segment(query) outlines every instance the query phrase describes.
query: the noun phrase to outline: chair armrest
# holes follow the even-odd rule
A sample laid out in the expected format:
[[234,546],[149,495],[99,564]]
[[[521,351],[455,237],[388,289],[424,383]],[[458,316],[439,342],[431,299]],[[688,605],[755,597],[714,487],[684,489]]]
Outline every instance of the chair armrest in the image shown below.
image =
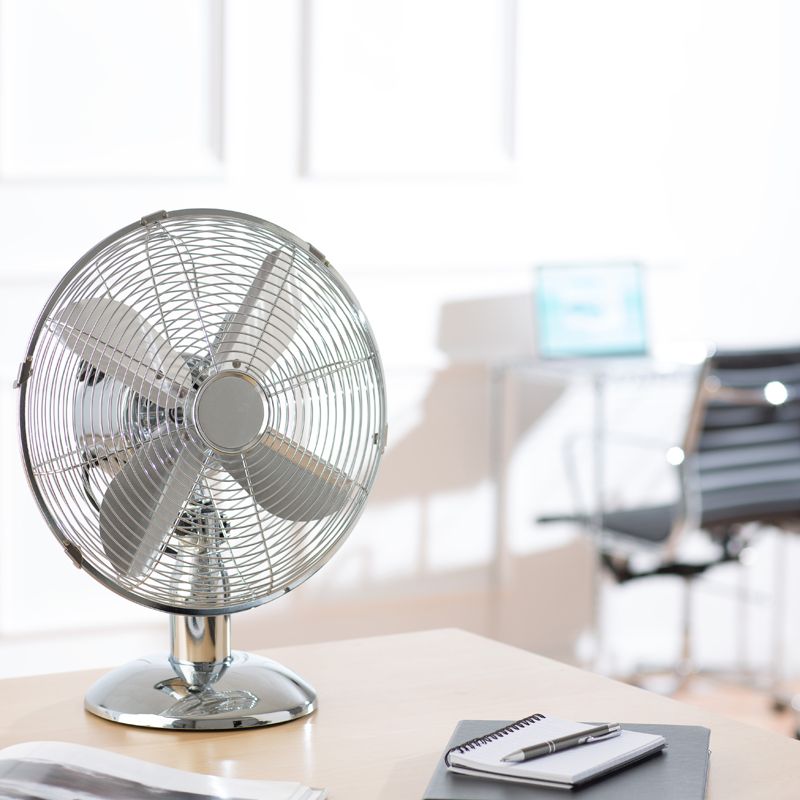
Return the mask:
[[[719,400],[735,405],[754,405],[767,407],[781,405],[791,398],[787,389],[786,396],[781,399],[769,400],[765,389],[746,389],[722,386],[707,389],[710,399]],[[776,387],[780,390],[780,384]]]

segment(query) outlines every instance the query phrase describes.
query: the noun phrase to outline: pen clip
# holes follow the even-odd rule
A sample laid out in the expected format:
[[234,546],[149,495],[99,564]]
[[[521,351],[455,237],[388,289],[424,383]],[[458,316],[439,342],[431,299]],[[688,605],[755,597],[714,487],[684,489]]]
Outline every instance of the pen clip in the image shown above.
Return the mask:
[[612,738],[618,736],[621,732],[620,728],[615,728],[604,733],[588,737],[584,741],[586,743],[590,743],[604,740],[608,738]]

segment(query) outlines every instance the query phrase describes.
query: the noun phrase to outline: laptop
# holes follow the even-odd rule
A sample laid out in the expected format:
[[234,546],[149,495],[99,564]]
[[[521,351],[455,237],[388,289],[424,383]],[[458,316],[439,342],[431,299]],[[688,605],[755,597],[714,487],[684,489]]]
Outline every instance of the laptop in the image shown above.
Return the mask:
[[645,306],[643,266],[636,262],[607,262],[603,263],[545,264],[537,267],[535,297],[538,356],[543,360],[617,359],[644,358],[649,355],[649,346]]

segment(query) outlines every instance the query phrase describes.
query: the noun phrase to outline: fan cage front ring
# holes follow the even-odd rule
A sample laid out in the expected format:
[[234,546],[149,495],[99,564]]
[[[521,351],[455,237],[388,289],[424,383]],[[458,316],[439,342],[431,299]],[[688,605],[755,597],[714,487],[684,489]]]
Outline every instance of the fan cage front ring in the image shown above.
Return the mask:
[[[26,475],[45,520],[73,560],[114,592],[147,606],[173,613],[203,615],[230,613],[259,605],[296,588],[334,555],[362,513],[386,440],[385,384],[378,350],[370,325],[348,286],[319,251],[283,229],[252,216],[213,209],[192,209],[154,215],[114,233],[83,256],[58,284],[39,317],[30,340],[20,390],[20,438]],[[270,426],[260,473],[247,470],[249,455],[241,455],[242,467],[209,448],[185,456],[194,439],[175,396],[162,401],[162,388],[118,342],[148,336],[135,331],[133,310],[152,327],[155,340],[169,340],[184,394],[193,395],[197,381],[213,379],[218,355],[271,387]],[[129,465],[141,460],[133,488],[160,488],[158,480],[196,457],[203,464],[197,481],[154,556],[139,557],[124,539],[121,520],[98,536],[100,512],[115,478],[126,479]],[[91,302],[102,311],[84,329],[72,324]],[[137,507],[126,500],[116,508],[118,518],[135,515]],[[316,503],[318,518],[301,519],[303,508]]]

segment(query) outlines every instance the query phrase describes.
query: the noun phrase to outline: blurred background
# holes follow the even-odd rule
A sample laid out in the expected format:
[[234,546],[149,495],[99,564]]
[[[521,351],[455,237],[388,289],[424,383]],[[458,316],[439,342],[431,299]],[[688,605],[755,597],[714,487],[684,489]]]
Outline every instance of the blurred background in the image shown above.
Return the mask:
[[[39,310],[63,273],[99,239],[157,209],[222,207],[258,215],[289,229],[321,249],[349,282],[374,326],[389,382],[389,445],[367,510],[347,543],[317,577],[285,599],[235,618],[236,646],[252,648],[454,625],[630,680],[662,670],[688,698],[791,733],[793,722],[770,711],[790,702],[777,692],[800,670],[796,581],[800,552],[786,512],[756,514],[720,528],[690,516],[679,539],[698,575],[675,574],[674,535],[642,544],[639,530],[616,550],[606,540],[603,510],[681,503],[687,440],[699,394],[721,386],[706,358],[711,343],[721,351],[787,352],[799,341],[800,85],[800,7],[794,2],[709,0],[403,0],[137,0],[1,0],[0,7],[0,375],[0,676],[110,665],[167,646],[166,618],[116,597],[73,568],[45,526],[25,482],[17,444],[17,396],[11,385]],[[782,422],[792,422],[794,391],[782,357],[768,362],[747,390],[776,383]],[[683,680],[688,669],[733,673],[734,681]],[[549,295],[542,292],[543,264],[556,276]],[[625,569],[662,572],[630,581]],[[621,269],[636,275],[634,288],[619,279]]]

